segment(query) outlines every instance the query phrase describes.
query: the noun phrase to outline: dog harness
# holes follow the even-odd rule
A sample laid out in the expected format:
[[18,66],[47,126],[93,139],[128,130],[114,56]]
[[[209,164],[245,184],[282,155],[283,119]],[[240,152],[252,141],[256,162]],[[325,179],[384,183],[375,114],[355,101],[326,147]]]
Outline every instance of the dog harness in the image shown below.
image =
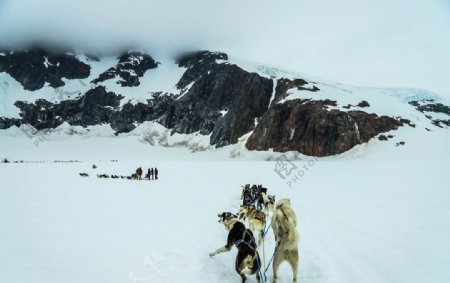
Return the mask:
[[247,235],[251,238],[249,239],[254,241],[253,236],[248,233],[247,229],[244,229],[243,235],[242,238],[234,242],[234,246],[235,244],[236,248],[240,248],[238,247],[243,243],[244,243],[249,247],[252,249],[254,249],[252,245],[247,241],[245,241],[245,236]]
[[246,195],[244,198],[243,204],[249,206],[251,206],[253,204],[254,200],[250,195]]
[[250,267],[251,268],[253,269],[256,261],[256,269],[258,269],[258,271],[261,267],[261,261],[257,249],[252,246],[250,242],[246,241],[245,240],[245,236],[248,235],[253,242],[255,241],[251,234],[245,229],[243,234],[242,239],[240,239],[234,242],[234,244],[238,250],[241,244],[245,244],[251,249],[254,251],[254,255],[251,260]]

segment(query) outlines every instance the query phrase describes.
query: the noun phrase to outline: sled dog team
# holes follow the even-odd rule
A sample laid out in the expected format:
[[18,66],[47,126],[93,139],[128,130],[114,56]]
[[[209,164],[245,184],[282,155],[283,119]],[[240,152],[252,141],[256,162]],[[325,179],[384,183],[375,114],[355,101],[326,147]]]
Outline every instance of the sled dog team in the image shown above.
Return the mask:
[[[158,176],[159,172],[157,168],[149,168],[144,178],[142,178],[143,172],[142,168],[140,167],[136,169],[135,173],[131,174],[131,176],[123,176],[113,175],[101,174],[97,174],[97,178],[108,178],[117,179],[122,178],[120,179],[137,180],[158,180]],[[89,174],[85,173],[80,173],[78,174],[82,177],[89,177]],[[95,169],[98,167],[95,165],[93,165],[93,169]]]
[[[264,237],[268,230],[264,231],[266,226],[266,219],[270,212],[272,212],[272,216],[270,225],[274,233],[276,244],[274,253],[268,265],[269,266],[273,258],[273,274],[272,283],[277,282],[277,274],[278,268],[283,261],[287,261],[291,266],[293,274],[293,282],[297,282],[299,257],[298,244],[299,236],[296,228],[297,224],[297,220],[289,199],[282,199],[275,203],[275,196],[271,196],[267,195],[267,189],[260,185],[256,186],[244,185],[241,197],[243,202],[237,214],[229,212],[218,213],[219,221],[229,231],[227,241],[225,246],[218,249],[214,252],[210,253],[211,257],[221,253],[230,251],[234,245],[238,251],[235,262],[235,270],[242,277],[242,282],[246,281],[248,275],[256,275],[257,282],[265,282],[266,278],[265,273],[269,267],[265,268],[265,258],[262,263],[257,247],[264,243]],[[259,236],[258,246],[253,233],[256,232]],[[246,218],[248,221],[248,230],[244,222]]]

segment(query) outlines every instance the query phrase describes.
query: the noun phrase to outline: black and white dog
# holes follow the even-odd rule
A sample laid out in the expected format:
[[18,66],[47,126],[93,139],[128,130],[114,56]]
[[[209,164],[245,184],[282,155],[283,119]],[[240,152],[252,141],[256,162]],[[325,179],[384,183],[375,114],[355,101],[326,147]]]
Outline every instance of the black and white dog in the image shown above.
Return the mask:
[[255,240],[252,231],[246,228],[244,224],[240,222],[237,216],[229,212],[225,212],[218,215],[219,219],[219,223],[223,223],[229,232],[227,242],[225,246],[217,250],[209,255],[212,257],[220,253],[229,252],[234,244],[238,250],[235,263],[235,270],[241,277],[243,283],[247,279],[246,275],[252,275],[256,273],[257,282],[260,282],[260,277],[259,273],[261,266],[261,262],[258,254]]

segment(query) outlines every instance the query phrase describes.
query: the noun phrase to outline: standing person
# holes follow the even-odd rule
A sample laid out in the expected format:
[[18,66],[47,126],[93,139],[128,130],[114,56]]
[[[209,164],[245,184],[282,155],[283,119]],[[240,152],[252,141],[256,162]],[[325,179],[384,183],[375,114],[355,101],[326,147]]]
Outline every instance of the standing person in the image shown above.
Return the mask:
[[150,180],[151,172],[150,168],[149,167],[146,175],[145,178],[149,180]]
[[141,167],[139,167],[136,171],[137,176],[138,180],[142,180],[142,174],[143,172]]
[[153,180],[154,178],[154,169],[153,168],[149,169],[150,171],[150,179]]
[[158,180],[158,169],[155,167],[154,171],[155,175],[155,180]]

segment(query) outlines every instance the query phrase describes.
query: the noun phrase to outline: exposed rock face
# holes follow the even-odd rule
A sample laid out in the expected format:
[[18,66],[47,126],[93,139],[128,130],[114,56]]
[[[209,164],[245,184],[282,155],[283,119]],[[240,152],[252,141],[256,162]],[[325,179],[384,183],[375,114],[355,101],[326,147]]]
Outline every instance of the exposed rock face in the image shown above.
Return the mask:
[[272,104],[278,103],[284,99],[289,95],[288,90],[295,88],[299,90],[303,90],[307,91],[316,92],[320,90],[317,86],[313,85],[310,87],[306,87],[309,83],[306,81],[302,79],[289,80],[289,79],[282,78],[277,81],[277,83],[275,91],[275,96],[273,101]]
[[19,127],[21,124],[21,120],[19,119],[10,119],[2,117],[0,117],[0,129],[7,129],[13,126],[15,126]]
[[169,110],[160,120],[163,125],[174,130],[173,132],[190,134],[198,131],[203,134],[211,134],[211,145],[224,146],[237,142],[238,138],[254,129],[256,119],[262,117],[268,107],[273,87],[272,80],[261,77],[255,73],[249,73],[235,65],[227,64],[219,64],[215,61],[228,59],[226,54],[203,51],[185,55],[177,60],[180,66],[188,68],[176,86],[181,89],[186,89],[184,94],[171,104]]
[[329,101],[318,101],[292,100],[281,104],[274,104],[263,117],[246,144],[247,148],[251,150],[268,150],[272,147],[274,151],[283,152],[295,150],[307,155],[326,156],[342,153],[361,143],[366,142],[380,133],[396,129],[403,124],[390,117],[383,116],[379,117],[375,114],[370,114],[360,111],[327,111],[324,106],[335,104]]
[[367,142],[378,134],[386,132],[397,129],[400,126],[410,123],[410,121],[406,119],[396,119],[386,116],[379,116],[375,114],[371,113],[370,114],[362,111],[349,111],[348,114],[356,123],[358,127],[358,131],[360,139],[360,143]]
[[385,135],[380,135],[378,138],[378,140],[383,141],[388,141],[388,137]]
[[111,113],[110,119],[110,123],[112,128],[118,133],[123,133],[132,131],[136,127],[134,123],[142,123],[146,121],[154,121],[159,119],[170,110],[170,107],[174,100],[173,96],[160,96],[148,101],[146,104],[142,103],[137,103],[135,106],[130,103],[125,104],[120,111],[115,111]]
[[18,101],[15,105],[20,108],[22,119],[14,119],[0,118],[0,129],[6,129],[14,125],[29,124],[39,130],[44,129],[55,128],[66,122],[74,126],[83,126],[83,127],[108,123],[118,133],[128,132],[135,129],[135,123],[141,123],[145,121],[152,121],[162,116],[167,110],[174,97],[162,96],[150,101],[147,104],[141,103],[134,105],[128,103],[119,108],[120,101],[123,97],[112,92],[107,92],[103,86],[99,86],[89,91],[84,95],[76,99],[63,101],[59,103],[52,103],[42,99],[38,100],[34,103],[29,103]]
[[98,87],[89,91],[84,95],[77,99],[63,101],[57,104],[52,103],[42,99],[37,100],[34,104],[19,101],[14,104],[21,110],[22,123],[27,123],[39,130],[57,127],[66,121],[71,125],[78,126],[88,126],[108,123],[113,110],[118,108],[122,97],[111,92],[106,92],[105,87]]
[[360,104],[359,102],[357,106],[362,108],[367,107],[371,106],[370,105],[367,101],[364,100],[360,102]]
[[450,127],[450,119],[446,120],[435,119],[437,120],[433,120],[433,124],[441,128],[443,127],[442,124],[448,127]]
[[409,103],[417,108],[417,110],[423,113],[423,112],[427,112],[442,113],[446,114],[450,116],[450,107],[445,105],[441,103],[436,103],[432,101],[428,101],[427,103],[422,105],[417,101],[413,101]]
[[177,61],[178,65],[181,67],[187,68],[177,85],[177,89],[183,89],[203,75],[208,73],[208,72],[213,65],[217,65],[217,60],[228,60],[227,54],[218,52],[199,51],[197,52],[187,53],[178,58]]
[[[224,54],[203,52],[187,55],[180,59],[179,64],[188,68],[178,84],[180,88],[186,88],[187,84],[192,86],[182,96],[176,97],[168,95],[156,96],[146,104],[140,103],[133,105],[129,103],[119,108],[121,96],[106,91],[104,87],[98,87],[75,100],[67,100],[57,104],[53,104],[44,100],[39,100],[34,104],[19,102],[15,103],[21,110],[23,123],[28,123],[38,129],[54,128],[66,121],[70,124],[85,126],[106,123],[110,123],[111,127],[119,133],[128,132],[135,128],[135,123],[139,123],[156,120],[174,132],[190,134],[198,131],[206,135],[211,134],[211,145],[223,146],[237,142],[238,138],[254,129],[255,119],[260,118],[267,110],[273,87],[271,80],[263,78],[254,73],[249,73],[234,65],[216,63],[216,59],[223,58]],[[10,121],[4,123],[5,127],[11,125]]]
[[353,107],[359,107],[361,108],[370,107],[370,105],[367,101],[363,100],[356,105],[357,106],[349,104],[347,106],[343,106],[344,109],[349,109]]
[[82,79],[87,78],[90,74],[90,66],[80,61],[74,56],[67,53],[52,53],[38,48],[34,48],[28,51],[0,51],[6,55],[0,57],[0,72],[6,72],[23,85],[24,89],[32,91],[40,89],[47,83],[54,88],[64,86],[63,78],[70,79]]
[[396,144],[397,148],[399,146],[404,146],[406,143],[403,141],[401,141],[397,143]]
[[117,83],[124,87],[132,87],[140,85],[140,81],[139,78],[143,76],[145,72],[151,69],[157,68],[158,64],[150,55],[137,52],[130,52],[120,55],[118,64],[116,66],[109,69],[103,73],[96,79],[91,82],[95,84],[117,77],[121,78]]
[[[181,56],[177,61],[178,65],[186,69],[176,86],[180,91],[178,95],[156,93],[145,102],[134,104],[128,103],[121,105],[122,96],[108,91],[102,86],[98,86],[74,99],[54,103],[41,99],[33,103],[18,101],[14,104],[21,110],[20,119],[0,117],[0,130],[27,123],[39,130],[57,127],[65,122],[75,126],[88,126],[108,123],[118,134],[132,131],[137,125],[146,121],[156,121],[176,133],[189,134],[197,132],[210,136],[210,144],[219,147],[236,143],[243,136],[253,131],[246,144],[249,150],[264,150],[273,149],[279,152],[298,151],[307,155],[326,156],[342,153],[377,136],[383,141],[390,138],[379,134],[395,129],[405,124],[415,127],[410,121],[400,117],[394,118],[352,110],[370,106],[368,102],[362,101],[357,105],[344,106],[344,111],[338,109],[336,101],[326,100],[314,100],[314,94],[307,100],[289,100],[288,91],[293,89],[312,92],[320,91],[315,82],[309,82],[303,79],[278,79],[274,90],[274,80],[244,70],[237,66],[227,62],[228,56],[223,53],[200,51]],[[79,61],[74,56],[64,53],[55,54],[36,49],[31,51],[21,52],[0,52],[0,71],[9,73],[29,90],[40,89],[47,82],[55,88],[64,84],[62,78],[84,78],[89,75],[90,67]],[[118,77],[120,85],[130,87],[139,85],[146,71],[157,67],[158,63],[149,55],[136,52],[129,52],[120,56],[118,65],[103,72],[93,83],[98,83]],[[441,104],[412,104],[421,112],[438,112],[450,114],[450,108]],[[95,55],[87,55],[89,61],[102,60]],[[432,121],[438,125],[450,125],[450,121]]]
[[[408,104],[410,104],[413,106],[419,111],[425,114],[427,113],[425,112],[440,113],[445,114],[449,116],[449,118],[450,118],[450,107],[445,105],[441,103],[437,103],[432,100],[428,100],[430,101],[422,101],[421,100],[422,104],[417,101],[412,101]],[[425,115],[427,118],[431,120],[434,125],[441,128],[444,126],[450,127],[450,119],[447,119],[448,120],[442,119],[434,119],[429,115]]]

